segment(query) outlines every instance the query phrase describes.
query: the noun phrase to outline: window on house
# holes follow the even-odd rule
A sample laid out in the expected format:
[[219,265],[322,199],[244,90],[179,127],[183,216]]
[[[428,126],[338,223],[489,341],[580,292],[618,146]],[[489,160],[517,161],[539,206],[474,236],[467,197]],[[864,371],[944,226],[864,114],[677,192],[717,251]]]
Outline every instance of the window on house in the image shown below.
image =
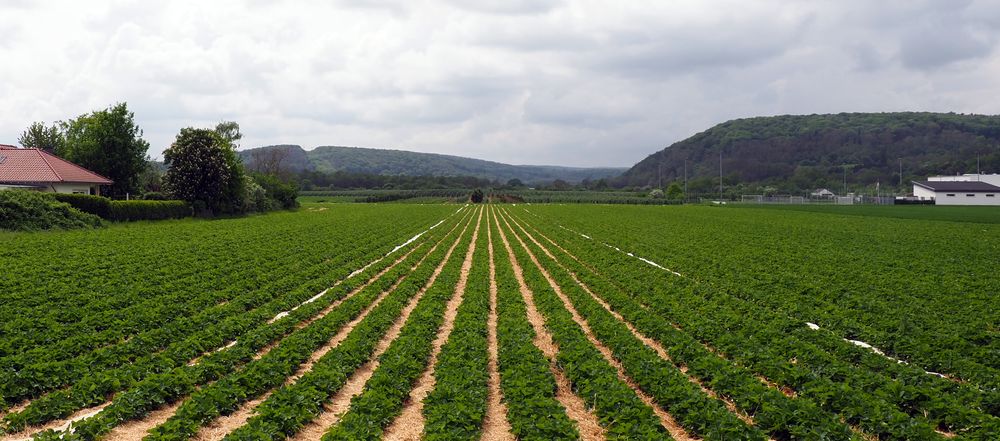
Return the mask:
[[995,197],[995,194],[987,194],[984,196],[989,197]]
[[953,197],[956,195],[954,194],[946,194],[947,197]]
[[974,194],[967,194],[964,196],[969,197],[973,197],[976,195]]

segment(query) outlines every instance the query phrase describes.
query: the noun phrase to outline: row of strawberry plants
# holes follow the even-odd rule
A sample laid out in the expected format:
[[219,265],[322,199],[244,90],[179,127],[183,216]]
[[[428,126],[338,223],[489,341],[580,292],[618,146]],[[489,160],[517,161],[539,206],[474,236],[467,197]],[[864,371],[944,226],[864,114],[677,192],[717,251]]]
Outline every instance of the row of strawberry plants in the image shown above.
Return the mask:
[[[687,375],[695,376],[714,391],[731,398],[736,406],[754,418],[754,425],[777,439],[813,438],[834,439],[849,439],[852,435],[848,427],[807,399],[792,399],[762,383],[747,369],[733,364],[711,352],[691,336],[675,328],[661,316],[650,313],[608,281],[557,248],[552,247],[564,257],[557,260],[558,265],[572,272],[597,295],[644,335],[657,341],[666,348],[673,361],[688,368]],[[582,312],[600,316],[607,320],[610,314],[591,297],[574,289],[567,291]],[[680,406],[681,410],[667,407],[685,422],[690,420],[681,413],[692,409],[682,404],[690,400],[691,391],[684,391],[688,396],[682,394],[672,397],[664,397],[662,401],[669,406]],[[637,373],[634,377],[642,384],[648,376]],[[699,425],[716,420],[709,418],[697,419]],[[671,383],[664,381],[652,383],[651,388]],[[571,283],[563,277],[563,286]],[[608,334],[610,338],[621,338],[613,334]],[[616,331],[622,332],[620,325]]]
[[[269,290],[258,293],[255,302],[272,299],[260,307],[254,308],[248,302],[245,307],[234,302],[227,304],[237,308],[224,315],[215,315],[203,324],[178,327],[174,333],[180,339],[164,350],[137,358],[124,356],[118,360],[124,366],[116,367],[95,365],[89,371],[84,363],[79,371],[80,378],[74,381],[70,387],[50,393],[34,401],[24,411],[7,415],[3,420],[5,430],[11,432],[21,430],[27,426],[42,424],[55,419],[65,417],[77,410],[105,402],[110,394],[129,388],[150,374],[165,373],[185,364],[199,355],[219,347],[244,334],[258,329],[277,314],[300,304],[316,292],[320,283],[330,283],[327,277],[320,277],[323,272],[313,272],[302,277],[316,277],[297,287],[273,286],[274,290]],[[373,256],[369,254],[360,256],[348,254],[341,255],[347,259],[329,263],[336,265],[351,262],[366,262]],[[340,277],[346,276],[347,267],[320,265],[321,270],[332,270]],[[287,289],[287,293],[276,297],[269,292],[281,292]],[[325,297],[330,300],[334,297],[328,293]]]
[[[226,303],[208,308],[190,317],[181,316],[168,324],[155,327],[131,338],[125,343],[105,347],[68,360],[29,365],[19,369],[0,385],[0,395],[11,401],[35,397],[42,393],[75,384],[95,375],[107,376],[107,370],[125,365],[128,372],[143,372],[151,360],[168,358],[183,364],[198,354],[190,355],[191,350],[209,350],[236,336],[248,326],[264,322],[279,312],[292,307],[313,296],[319,283],[329,283],[329,272],[339,279],[347,275],[346,263],[364,261],[388,250],[388,246],[382,245],[376,253],[359,250],[340,254],[332,260],[322,260],[323,256],[299,259],[321,261],[306,270],[288,273],[259,288],[234,296]],[[380,234],[373,231],[365,240],[376,240]],[[184,361],[184,354],[191,357]],[[337,248],[350,248],[343,245]]]
[[411,314],[399,335],[379,358],[379,366],[366,383],[362,393],[352,398],[350,407],[337,424],[330,428],[322,437],[323,441],[340,440],[374,439],[381,438],[385,427],[398,415],[414,383],[427,367],[432,351],[432,344],[444,320],[444,315],[449,299],[462,293],[456,292],[464,256],[474,251],[475,243],[481,229],[483,208],[481,207],[471,235],[463,241],[453,265],[446,266],[439,276],[438,282],[432,286]]
[[[167,325],[156,326],[132,337],[123,343],[105,347],[76,358],[59,362],[42,363],[12,370],[0,383],[0,394],[8,403],[35,397],[40,393],[72,384],[85,375],[126,364],[138,364],[150,358],[147,354],[160,355],[158,351],[178,346],[185,348],[184,337],[194,332],[210,327],[192,338],[200,341],[203,334],[213,335],[217,327],[209,326],[228,317],[237,317],[253,311],[263,303],[274,298],[273,292],[285,293],[299,285],[298,291],[279,297],[287,302],[300,302],[333,281],[324,274],[331,271],[336,278],[342,277],[340,265],[352,258],[374,258],[375,254],[387,252],[392,244],[380,245],[378,251],[363,253],[358,249],[348,253],[343,253],[332,259],[324,259],[324,254],[350,248],[351,242],[341,239],[321,254],[302,256],[291,256],[287,263],[302,262],[297,265],[302,268],[304,262],[318,262],[305,270],[296,270],[290,265],[273,269],[284,274],[280,277],[270,277],[271,281],[239,295],[231,296],[233,300],[206,309],[188,318],[181,314],[178,319]],[[354,237],[371,243],[384,236],[397,242],[401,240],[384,234],[385,225],[378,225]],[[172,303],[184,303],[209,294],[200,294],[189,300],[179,300]],[[179,289],[179,296],[190,295],[188,290],[194,288]],[[235,292],[239,287],[231,287],[226,291]],[[271,317],[261,317],[257,320],[265,320]],[[286,309],[292,306],[282,304]]]
[[[847,374],[854,379],[854,387],[893,403],[912,416],[929,419],[933,424],[952,430],[972,430],[991,423],[1000,410],[1000,390],[987,388],[981,389],[959,382],[952,381],[925,373],[921,368],[910,364],[900,363],[877,354],[872,351],[846,342],[831,332],[810,330],[801,321],[797,327],[789,326],[786,331],[799,340],[815,346],[836,358],[838,365],[845,366],[841,371],[848,365],[861,372],[830,374],[831,367],[822,367],[816,369],[827,373],[830,378]],[[714,280],[709,283],[719,290],[723,290],[736,294],[748,288]],[[822,366],[827,366],[826,361],[814,361]],[[799,361],[810,362],[804,357],[799,357]]]
[[[440,276],[432,281],[436,268],[442,268],[441,276],[456,265],[453,251],[469,240],[465,237],[466,225],[448,248],[441,246],[422,264],[411,272],[406,281],[387,297],[360,322],[340,344],[318,360],[308,372],[291,385],[279,388],[256,409],[256,415],[248,420],[246,424],[227,435],[225,440],[266,440],[283,439],[296,433],[323,410],[323,404],[329,401],[348,381],[352,373],[371,358],[377,346],[410,302],[418,301],[417,308],[426,303],[430,290],[441,282]],[[414,298],[424,289],[423,298]]]
[[507,406],[507,417],[513,435],[522,440],[576,440],[581,436],[567,415],[566,410],[556,398],[556,382],[550,370],[548,361],[542,351],[533,343],[537,336],[528,319],[526,305],[520,293],[513,269],[500,238],[497,223],[491,223],[490,228],[491,244],[494,251],[493,262],[496,268],[497,300],[496,308],[497,314],[498,369],[500,374],[500,384],[504,400]]
[[[366,280],[370,280],[389,263],[383,259],[383,265],[374,265],[335,288],[331,289],[322,297],[313,302],[303,305],[285,317],[273,323],[258,327],[240,337],[236,345],[211,354],[201,359],[198,364],[192,366],[170,367],[190,359],[190,354],[171,359],[157,359],[160,363],[148,370],[139,369],[136,374],[153,375],[138,383],[126,394],[124,399],[143,401],[144,389],[154,388],[163,378],[180,377],[191,386],[206,383],[227,374],[242,364],[252,360],[260,350],[295,330],[298,324],[314,316],[335,301],[339,300]],[[37,409],[36,413],[52,419],[53,415],[64,416],[67,411],[67,402],[71,403],[76,401],[59,401],[57,394],[50,394],[54,399],[48,401],[49,395],[39,401],[38,406],[34,402],[26,411],[33,408]],[[122,386],[118,380],[111,379],[111,381],[94,383],[96,390],[85,387],[81,389],[79,398],[73,395],[67,398],[83,400],[90,396],[89,405],[97,404],[104,401],[102,388]],[[273,317],[274,310],[260,317]]]
[[[539,260],[542,266],[557,283],[598,339],[609,348],[631,378],[662,407],[669,412],[692,434],[711,440],[735,439],[752,440],[763,440],[767,437],[759,429],[749,426],[728,410],[724,403],[707,395],[673,364],[663,359],[654,351],[634,336],[625,324],[617,320],[574,281],[561,262],[552,259],[532,241],[533,237],[522,227],[521,232],[528,240],[524,242]],[[807,421],[798,427],[780,428],[788,432],[775,431],[771,433],[785,439],[811,433],[819,427],[836,425],[832,419],[814,420]],[[849,430],[841,426],[843,439],[849,438]],[[521,227],[515,220],[515,226]]]
[[[280,386],[305,360],[302,355],[309,356],[330,339],[333,330],[338,331],[351,320],[356,320],[362,312],[387,291],[394,290],[389,296],[396,296],[407,284],[403,282],[412,278],[411,270],[439,253],[440,244],[463,222],[464,217],[455,221],[453,227],[445,234],[441,229],[425,238],[426,243],[419,245],[411,255],[377,281],[365,288],[354,297],[344,302],[332,313],[319,321],[326,321],[324,335],[329,335],[322,340],[311,340],[308,345],[309,353],[304,353],[293,344],[292,351],[265,360],[271,353],[253,362],[243,371],[225,378],[194,393],[167,421],[153,429],[148,438],[154,440],[177,440],[190,438],[205,424],[222,415],[229,414],[242,404]],[[324,357],[306,375],[314,374]],[[434,246],[426,245],[439,237]],[[419,251],[426,247],[431,247],[427,252]],[[375,308],[383,308],[384,300]],[[288,344],[285,339],[280,345]]]
[[[887,390],[894,385],[894,380],[861,370],[842,362],[810,344],[796,339],[790,334],[805,327],[803,322],[787,318],[718,291],[692,285],[686,280],[655,271],[588,241],[569,238],[581,246],[591,246],[589,261],[605,259],[599,266],[618,279],[618,286],[661,314],[680,324],[684,329],[774,381],[791,386],[803,397],[808,397],[828,411],[838,413],[849,422],[877,435],[894,439],[932,439],[937,437],[925,414],[907,415],[885,395],[866,393],[861,386],[876,385]],[[984,424],[992,424],[988,418],[967,429],[975,434],[981,432]],[[654,288],[647,290],[637,288],[648,285]]]
[[[326,315],[298,330],[296,324],[311,317],[330,304],[325,301],[318,301],[304,305],[284,318],[242,337],[234,347],[207,356],[196,365],[177,368],[165,374],[156,374],[146,378],[134,387],[116,397],[111,404],[95,416],[74,424],[72,433],[44,433],[43,438],[66,438],[73,440],[97,440],[122,422],[142,417],[149,411],[197,392],[177,410],[188,416],[202,412],[204,418],[231,412],[239,403],[253,398],[253,391],[265,390],[276,381],[278,385],[340,328],[354,318],[383,291],[405,273],[404,267],[417,258],[415,253],[409,255],[407,260],[340,304]],[[199,424],[172,417],[171,421],[180,421],[178,430],[196,431]],[[334,290],[330,300],[343,299],[352,287],[341,285]],[[276,342],[275,347],[259,358],[257,353]],[[182,433],[170,439],[184,439],[194,432]],[[374,268],[365,271],[369,277]],[[419,244],[416,248],[423,248],[427,244]]]
[[[424,439],[429,441],[444,440],[478,440],[481,431],[483,419],[486,413],[488,390],[487,318],[489,313],[489,285],[488,236],[485,231],[479,231],[471,269],[461,304],[456,315],[453,329],[446,344],[442,346],[434,372],[435,387],[425,399],[423,413],[425,417]],[[489,211],[484,216],[484,230],[489,226]]]
[[[998,334],[988,314],[996,281],[988,264],[994,253],[981,239],[989,229],[955,228],[943,223],[832,216],[823,214],[779,213],[757,210],[708,211],[694,207],[671,210],[671,216],[636,208],[629,213],[629,221],[611,228],[600,223],[601,215],[585,218],[557,210],[553,213],[575,224],[587,223],[585,230],[625,240],[619,244],[654,259],[665,258],[682,271],[719,284],[741,297],[828,328],[846,338],[863,340],[925,369],[952,374],[991,391],[1000,389],[1000,363]],[[957,243],[962,245],[946,255],[928,255],[926,251]],[[656,234],[664,228],[674,228],[685,234]],[[754,241],[739,240],[754,236]]]
[[[60,360],[85,353],[98,346],[126,339],[151,327],[157,328],[179,317],[185,317],[221,302],[231,301],[233,296],[244,291],[258,288],[272,279],[271,273],[282,271],[297,272],[322,259],[326,250],[343,248],[354,240],[354,234],[338,231],[334,234],[325,234],[310,243],[308,253],[294,252],[294,237],[278,245],[285,253],[278,259],[266,255],[273,253],[261,249],[247,261],[234,263],[207,255],[203,264],[198,266],[199,272],[196,277],[181,277],[154,287],[159,291],[167,288],[173,290],[162,294],[147,292],[145,286],[141,285],[146,301],[129,306],[122,304],[117,292],[102,301],[88,302],[68,309],[82,318],[71,326],[35,333],[38,338],[53,339],[53,343],[29,349],[23,346],[24,350],[15,356],[0,361],[3,370],[16,370],[33,362]],[[375,224],[367,229],[368,234],[377,234],[386,226]],[[91,315],[85,310],[96,305],[102,308],[99,313]],[[406,230],[417,228],[415,224],[405,226]],[[241,247],[258,249],[260,245],[252,247]],[[175,257],[167,256],[168,262]],[[108,305],[113,298],[116,303]],[[300,235],[297,240],[302,243]]]
[[[23,307],[23,315],[8,324],[19,327],[26,320],[35,324],[11,330],[10,351],[7,355],[21,356],[33,348],[42,355],[52,357],[68,352],[73,355],[141,330],[143,324],[175,316],[167,308],[181,309],[201,300],[178,301],[177,295],[194,286],[227,286],[211,284],[233,275],[243,276],[232,280],[255,280],[253,269],[258,265],[267,267],[268,262],[262,258],[273,252],[226,237],[221,238],[209,238],[204,242],[217,246],[224,242],[236,249],[257,248],[258,254],[245,256],[250,265],[243,266],[241,261],[232,259],[233,252],[222,248],[207,250],[200,257],[204,260],[193,266],[183,251],[178,255],[164,253],[152,260],[162,262],[166,271],[138,268],[132,270],[147,276],[148,280],[129,280],[123,284],[87,283],[85,268],[72,268],[74,273],[55,274],[45,285],[50,290],[38,297],[48,302],[34,307]],[[71,284],[61,283],[69,277],[77,278],[76,271],[85,273]],[[59,297],[69,297],[73,303],[60,304]],[[291,240],[282,237],[281,245],[292,246]],[[133,242],[131,247],[142,250],[147,247]],[[293,254],[282,248],[282,258]],[[130,254],[130,250],[119,250],[124,254]],[[58,342],[59,348],[50,347]],[[39,318],[35,313],[45,314]],[[144,260],[147,267],[150,260]],[[92,272],[102,273],[99,269]],[[199,233],[205,230],[195,229]]]
[[521,240],[513,235],[508,238],[501,226],[500,233],[506,242],[513,246],[507,252],[512,252],[522,268],[525,282],[532,293],[534,302],[545,319],[545,323],[559,348],[557,358],[559,366],[573,385],[575,393],[594,409],[606,431],[606,437],[613,440],[664,439],[671,438],[650,407],[646,405],[628,385],[618,377],[616,369],[608,363],[598,349],[591,343],[538,269],[533,264],[523,243],[518,246],[514,243]]

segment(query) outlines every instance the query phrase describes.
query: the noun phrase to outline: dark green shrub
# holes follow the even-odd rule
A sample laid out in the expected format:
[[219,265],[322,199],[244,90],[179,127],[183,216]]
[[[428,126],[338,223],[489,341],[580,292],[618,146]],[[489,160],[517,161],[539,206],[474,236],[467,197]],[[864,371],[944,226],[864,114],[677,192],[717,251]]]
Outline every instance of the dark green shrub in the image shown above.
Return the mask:
[[156,220],[182,218],[191,216],[192,212],[191,208],[185,201],[131,200],[129,201],[111,201],[110,206],[110,220],[121,221]]
[[[277,206],[283,209],[288,209],[295,208],[299,206],[297,199],[298,195],[298,188],[295,184],[282,182],[278,177],[268,174],[254,174],[253,178],[259,186],[263,188],[267,197],[275,202]],[[259,211],[266,211],[263,208]]]
[[142,195],[142,200],[156,200],[160,201],[167,200],[171,200],[167,194],[160,192],[147,192]]
[[484,194],[482,190],[477,188],[471,193],[470,198],[471,202],[476,203],[480,203],[482,202],[484,198]]
[[110,204],[111,200],[107,198],[93,195],[77,194],[53,193],[54,198],[59,201],[67,203],[80,211],[98,216],[104,219],[109,219],[111,209]]
[[101,226],[103,221],[98,217],[78,210],[66,203],[56,200],[53,194],[18,190],[0,191],[0,230],[31,231],[57,229],[92,228]]

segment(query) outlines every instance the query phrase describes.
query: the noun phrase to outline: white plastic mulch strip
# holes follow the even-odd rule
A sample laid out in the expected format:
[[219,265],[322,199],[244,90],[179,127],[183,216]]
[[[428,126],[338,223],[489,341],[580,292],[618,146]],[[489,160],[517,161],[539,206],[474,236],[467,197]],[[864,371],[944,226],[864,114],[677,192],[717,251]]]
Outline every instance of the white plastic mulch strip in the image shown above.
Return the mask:
[[[901,364],[910,364],[907,362],[888,355],[876,347],[864,341],[842,338],[843,340],[852,344],[869,350],[876,354]],[[820,326],[814,323],[806,322],[807,327],[812,330],[821,330]],[[949,377],[943,374],[924,370],[925,373],[947,379]]]
[[[598,242],[607,247],[611,248],[626,255],[637,259],[649,265],[677,276],[682,277],[686,277],[675,271],[661,265],[647,258],[640,256],[638,256],[631,252],[625,251],[618,247],[604,242]],[[588,240],[595,240],[590,236],[585,234],[560,225],[557,227],[576,234]]]
[[[389,252],[367,264],[361,268],[354,271],[344,279],[338,282],[333,286],[337,286],[345,280],[352,278],[385,259],[387,257],[412,243],[428,232],[434,229],[456,214],[467,207],[468,204],[465,205],[427,229],[417,234],[403,243],[395,247]],[[294,307],[287,311],[280,312],[266,323],[270,324],[273,323],[287,316],[291,313],[303,306],[316,301],[326,294],[330,288],[327,288],[317,294],[309,299]]]

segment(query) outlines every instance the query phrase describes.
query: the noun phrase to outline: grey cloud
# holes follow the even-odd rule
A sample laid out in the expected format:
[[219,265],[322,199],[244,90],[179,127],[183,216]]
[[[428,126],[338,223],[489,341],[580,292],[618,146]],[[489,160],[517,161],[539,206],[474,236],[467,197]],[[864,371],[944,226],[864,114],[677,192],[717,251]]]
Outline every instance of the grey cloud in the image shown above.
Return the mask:
[[996,37],[987,33],[977,33],[969,29],[952,26],[954,24],[936,23],[911,31],[908,35],[904,36],[900,46],[900,57],[904,66],[916,69],[931,69],[951,64],[959,61],[984,57],[992,53],[996,41]]
[[0,70],[0,89],[7,105],[0,107],[0,143],[11,143],[30,121],[67,119],[121,100],[130,103],[156,157],[183,126],[209,126],[223,119],[239,121],[245,133],[244,148],[279,142],[310,146],[336,144],[408,148],[511,162],[574,165],[629,165],[656,150],[730,118],[769,114],[901,110],[1000,113],[1000,60],[995,49],[1000,27],[1000,4],[988,1],[970,1],[858,0],[801,2],[721,0],[678,2],[524,1],[421,0],[407,3],[383,0],[342,0],[335,3],[254,1],[233,6],[207,2],[196,8],[175,3],[124,2],[100,5],[56,0],[51,3],[0,4],[0,26],[30,24],[17,30],[17,44],[0,43],[0,56],[15,69]]
[[447,0],[450,5],[463,9],[477,12],[493,14],[526,15],[540,14],[547,13],[559,7],[563,2],[556,0]]

